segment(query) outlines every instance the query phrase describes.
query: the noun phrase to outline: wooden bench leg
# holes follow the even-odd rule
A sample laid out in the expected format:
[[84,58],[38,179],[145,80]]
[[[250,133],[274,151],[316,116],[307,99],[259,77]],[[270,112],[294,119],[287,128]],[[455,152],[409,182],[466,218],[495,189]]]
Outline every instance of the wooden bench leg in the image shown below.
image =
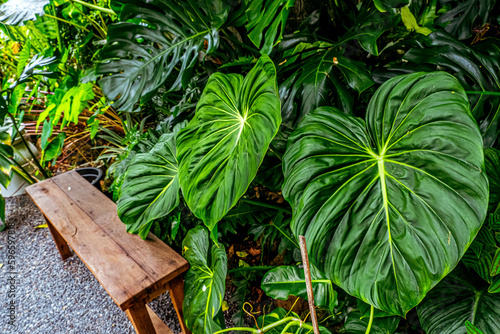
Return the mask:
[[173,305],[176,311],[179,321],[181,327],[182,333],[187,334],[191,334],[191,331],[187,327],[184,320],[183,313],[184,289],[184,281],[182,276],[178,276],[169,282],[170,287],[169,292],[171,299]]
[[138,334],[156,334],[155,328],[152,321],[148,311],[146,305],[141,303],[137,303],[125,311],[127,316],[133,325],[135,329]]
[[47,225],[62,259],[64,260],[72,256],[72,253],[67,243],[59,233],[50,222],[46,218]]

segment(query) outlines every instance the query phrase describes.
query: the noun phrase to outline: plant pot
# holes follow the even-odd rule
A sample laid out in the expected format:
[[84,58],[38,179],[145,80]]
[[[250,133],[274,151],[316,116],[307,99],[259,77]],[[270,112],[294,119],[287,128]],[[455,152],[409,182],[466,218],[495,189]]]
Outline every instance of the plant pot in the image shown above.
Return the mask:
[[75,171],[79,174],[98,189],[102,191],[100,183],[100,181],[103,177],[103,173],[101,169],[93,167],[86,167],[84,168],[80,168]]

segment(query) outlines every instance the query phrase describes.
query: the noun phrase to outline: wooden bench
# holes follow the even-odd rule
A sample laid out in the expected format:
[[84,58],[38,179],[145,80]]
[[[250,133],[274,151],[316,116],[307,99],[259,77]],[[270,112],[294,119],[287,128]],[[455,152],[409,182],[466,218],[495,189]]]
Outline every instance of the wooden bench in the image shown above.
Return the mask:
[[86,265],[117,304],[125,312],[135,328],[136,332],[142,334],[152,334],[156,333],[167,334],[173,333],[146,304],[168,290],[179,320],[183,333],[190,333],[183,320],[182,305],[184,296],[182,275],[188,268],[187,261],[151,233],[146,241],[137,236],[127,233],[125,226],[117,216],[116,205],[77,173],[72,171],[30,186],[26,190],[46,218],[48,226],[63,260],[72,256],[68,244]]

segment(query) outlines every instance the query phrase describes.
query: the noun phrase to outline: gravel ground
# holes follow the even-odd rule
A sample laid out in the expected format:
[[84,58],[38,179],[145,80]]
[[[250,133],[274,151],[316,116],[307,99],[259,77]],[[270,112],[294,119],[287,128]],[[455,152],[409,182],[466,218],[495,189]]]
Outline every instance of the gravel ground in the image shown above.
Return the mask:
[[[8,229],[0,233],[0,333],[38,333],[42,334],[101,333],[136,333],[125,315],[112,300],[92,274],[76,255],[62,262],[47,228],[34,228],[44,222],[43,217],[36,207],[26,195],[7,199],[6,208]],[[159,297],[149,305],[165,323],[177,334],[180,330],[173,306],[167,293]],[[15,265],[12,269],[8,264],[8,240],[10,235],[15,245]],[[9,324],[9,304],[15,300],[15,324]],[[15,291],[11,290],[11,283],[7,281],[11,276],[15,277]],[[18,274],[12,275],[11,270]],[[12,299],[12,292],[16,293]]]

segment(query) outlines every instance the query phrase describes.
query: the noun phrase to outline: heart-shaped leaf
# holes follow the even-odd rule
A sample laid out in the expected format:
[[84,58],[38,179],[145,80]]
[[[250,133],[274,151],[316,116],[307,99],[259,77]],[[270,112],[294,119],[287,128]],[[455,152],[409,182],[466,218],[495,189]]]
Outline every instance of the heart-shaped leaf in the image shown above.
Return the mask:
[[468,321],[485,333],[500,333],[500,294],[492,294],[487,291],[487,284],[471,272],[468,272],[459,266],[454,272],[433,289],[429,293],[422,303],[417,308],[418,315],[422,326],[426,333],[431,334],[463,334],[468,333],[464,322]]
[[197,105],[196,114],[185,129],[180,132],[177,139],[180,183],[185,200],[193,213],[212,229],[237,202],[244,193],[255,176],[271,141],[276,134],[281,121],[280,112],[280,101],[278,97],[275,66],[268,56],[262,56],[245,78],[238,74],[227,74],[217,73],[211,76]]
[[485,217],[488,200],[488,183],[484,170],[482,140],[478,127],[470,113],[466,94],[457,80],[445,72],[406,74],[392,79],[380,87],[370,101],[366,115],[368,121],[346,115],[334,108],[321,107],[309,114],[290,137],[286,153],[283,158],[285,179],[283,194],[293,207],[292,230],[296,236],[305,235],[312,260],[334,283],[353,295],[383,311],[402,316],[421,301],[429,290],[454,268],[476,235]]
[[154,219],[160,218],[171,212],[179,203],[179,188],[178,167],[176,156],[175,133],[163,134],[156,146],[150,152],[138,154],[132,159],[126,173],[125,180],[121,188],[121,196],[117,203],[117,208],[119,217],[127,226],[128,233],[139,233],[142,238],[146,238]]
[[227,259],[224,247],[220,244],[212,244],[209,254],[209,233],[202,225],[190,230],[183,241],[183,255],[190,264],[190,268],[185,277],[185,296],[183,306],[184,318],[187,326],[193,333],[210,334],[220,330],[220,326],[214,321],[214,318],[220,310],[224,295],[227,270]]

